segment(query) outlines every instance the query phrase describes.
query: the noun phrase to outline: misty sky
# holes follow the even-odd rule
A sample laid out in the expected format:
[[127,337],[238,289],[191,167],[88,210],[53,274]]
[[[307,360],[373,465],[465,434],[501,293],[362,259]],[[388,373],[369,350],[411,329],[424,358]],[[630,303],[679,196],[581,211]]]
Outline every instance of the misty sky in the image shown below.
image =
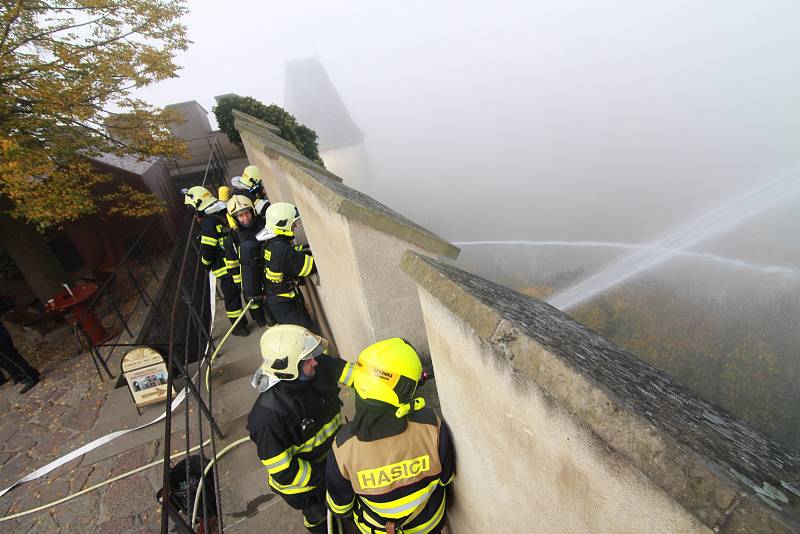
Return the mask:
[[[583,239],[644,241],[757,181],[767,179],[800,162],[800,2],[675,1],[443,2],[193,2],[186,20],[193,46],[177,60],[183,67],[180,77],[140,91],[139,95],[158,105],[195,99],[210,111],[214,95],[233,92],[282,105],[284,61],[317,54],[357,124],[364,132],[374,180],[371,194],[449,239]],[[798,199],[738,230],[722,248],[729,254],[788,264],[800,264],[796,237],[800,231]]]

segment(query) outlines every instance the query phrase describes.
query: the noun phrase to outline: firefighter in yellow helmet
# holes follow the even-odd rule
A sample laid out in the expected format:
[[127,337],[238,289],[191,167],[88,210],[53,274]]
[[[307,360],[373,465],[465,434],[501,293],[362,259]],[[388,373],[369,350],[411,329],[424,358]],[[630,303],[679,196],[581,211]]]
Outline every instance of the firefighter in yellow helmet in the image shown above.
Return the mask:
[[423,369],[415,349],[403,339],[393,338],[378,342],[363,350],[359,356],[354,374],[354,387],[357,392],[355,418],[343,427],[337,435],[329,456],[326,469],[327,505],[335,516],[342,518],[352,515],[357,528],[364,534],[413,532],[417,534],[439,533],[444,525],[446,506],[446,487],[454,479],[455,461],[452,440],[446,424],[433,410],[424,406],[424,399],[413,398]]
[[263,244],[258,240],[263,238],[264,218],[257,216],[252,202],[249,197],[234,192],[228,201],[227,208],[229,219],[233,224],[230,239],[226,242],[225,255],[225,262],[226,266],[232,274],[234,280],[246,300],[256,298],[249,308],[252,317],[261,328],[275,322],[260,301],[263,294],[263,273],[262,256]]
[[[306,528],[313,533],[327,533],[324,476],[326,459],[335,435],[341,424],[339,384],[352,385],[354,364],[327,354],[327,341],[298,325],[277,325],[268,329],[261,337],[260,345],[263,362],[252,378],[252,385],[258,390],[259,395],[248,417],[247,427],[251,440],[257,445],[257,454],[266,468],[270,489],[279,495],[293,508],[302,510]],[[337,522],[331,526],[333,532],[341,532]]]
[[249,165],[243,171],[241,176],[237,176],[232,179],[232,184],[235,189],[234,194],[245,195],[253,201],[256,214],[263,216],[270,203],[263,185],[259,169],[256,165]]
[[266,227],[267,231],[263,253],[267,300],[268,306],[275,320],[281,324],[296,324],[315,331],[315,328],[306,309],[298,284],[301,279],[317,272],[312,252],[302,245],[295,245],[293,241],[295,227],[300,217],[294,204],[279,202],[271,205],[266,211]]
[[[195,186],[183,191],[185,203],[193,207],[200,223],[200,240],[201,264],[218,279],[223,296],[227,316],[233,324],[243,311],[239,287],[233,282],[233,273],[229,272],[225,259],[225,249],[229,236],[227,230],[228,226],[225,220],[225,204],[217,199],[209,190],[201,186]],[[232,332],[234,336],[248,336],[247,322],[244,318]]]

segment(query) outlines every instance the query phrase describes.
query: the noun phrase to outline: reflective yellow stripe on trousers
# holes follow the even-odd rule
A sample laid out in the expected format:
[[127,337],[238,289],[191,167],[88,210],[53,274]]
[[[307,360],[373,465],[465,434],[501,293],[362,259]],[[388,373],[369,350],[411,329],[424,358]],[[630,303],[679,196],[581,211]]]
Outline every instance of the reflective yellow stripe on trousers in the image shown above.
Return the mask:
[[[398,527],[396,531],[401,534],[426,534],[432,531],[442,520],[444,516],[446,499],[445,494],[443,494],[441,503],[439,507],[432,517],[426,522],[411,528]],[[364,534],[373,534],[373,526],[367,523],[362,523],[359,519],[357,514],[354,514],[353,518],[356,525],[360,532]],[[379,532],[385,532],[383,528],[375,529]]]

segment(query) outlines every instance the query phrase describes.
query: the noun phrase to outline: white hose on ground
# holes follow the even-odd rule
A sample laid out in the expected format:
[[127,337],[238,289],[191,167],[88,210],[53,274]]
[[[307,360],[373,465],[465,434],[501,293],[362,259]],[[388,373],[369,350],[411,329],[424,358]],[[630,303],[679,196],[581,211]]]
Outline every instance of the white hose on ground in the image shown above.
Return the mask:
[[241,314],[231,326],[226,333],[211,356],[206,372],[205,383],[206,391],[209,391],[209,384],[210,370],[220,350],[234,329],[245,315],[245,314],[254,302],[254,300],[250,299],[243,309]]
[[[111,478],[47,504],[28,510],[0,518],[0,522],[7,521],[42,511],[62,503],[66,502],[104,486],[155,466],[164,464],[162,459],[150,463],[117,476]],[[176,453],[170,456],[171,460],[197,450],[202,446],[196,445],[187,452],[182,452]],[[202,447],[210,444],[210,439],[203,442]],[[245,440],[250,438],[241,438]]]

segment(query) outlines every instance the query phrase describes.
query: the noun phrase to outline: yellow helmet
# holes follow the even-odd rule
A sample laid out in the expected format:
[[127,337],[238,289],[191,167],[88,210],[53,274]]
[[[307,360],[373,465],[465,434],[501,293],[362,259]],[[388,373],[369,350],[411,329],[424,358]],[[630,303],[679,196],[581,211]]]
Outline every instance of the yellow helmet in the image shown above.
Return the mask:
[[294,222],[299,219],[299,215],[297,209],[293,204],[285,202],[277,202],[268,207],[265,214],[266,218],[266,227],[278,234],[290,236],[294,235],[292,228]]
[[192,206],[199,212],[203,211],[218,200],[213,196],[209,190],[201,186],[194,186],[190,188],[182,190],[185,196],[184,200],[186,205]]
[[[279,324],[268,329],[262,336],[260,340],[260,348],[263,362],[256,374],[266,375],[275,380],[294,380],[300,375],[300,362],[318,356],[327,350],[327,340],[314,334],[302,326],[287,324]],[[254,377],[254,382],[258,381]]]
[[220,201],[227,202],[230,198],[231,192],[231,188],[228,186],[220,186],[218,190],[218,197]]
[[255,165],[251,165],[246,167],[243,171],[241,176],[240,181],[246,188],[250,189],[259,188],[262,183],[259,168]]
[[422,372],[422,364],[416,351],[409,343],[400,338],[391,338],[376,343],[366,348],[360,354],[354,371],[354,388],[362,399],[380,401],[399,408],[395,414],[398,418],[405,416],[411,410],[412,402],[415,410],[424,406],[424,399],[412,399]]

